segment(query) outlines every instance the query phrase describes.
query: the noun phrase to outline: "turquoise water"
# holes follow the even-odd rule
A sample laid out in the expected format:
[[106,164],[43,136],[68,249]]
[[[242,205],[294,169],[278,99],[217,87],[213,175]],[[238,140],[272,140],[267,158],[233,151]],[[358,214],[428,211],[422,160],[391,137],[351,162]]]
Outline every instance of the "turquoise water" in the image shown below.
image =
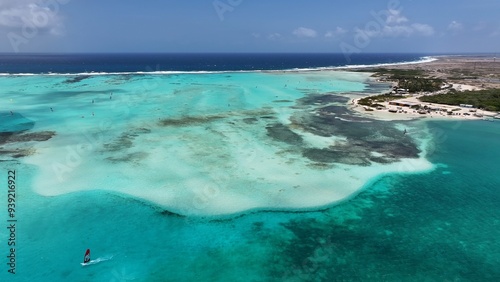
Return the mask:
[[[367,181],[383,172],[399,171],[403,164],[410,163],[408,172],[431,169],[432,165],[423,157],[425,149],[417,139],[426,139],[425,128],[415,128],[415,137],[404,136],[396,125],[366,119],[344,107],[350,99],[368,91],[376,91],[377,87],[370,87],[368,74],[358,73],[325,71],[321,72],[263,72],[159,74],[68,76],[55,75],[41,76],[5,76],[1,81],[7,93],[4,98],[10,111],[4,114],[5,120],[14,125],[11,140],[25,140],[29,142],[7,142],[6,147],[11,151],[22,148],[22,152],[9,157],[24,155],[22,163],[34,165],[37,169],[30,186],[36,193],[46,196],[55,196],[80,191],[103,190],[124,194],[156,204],[173,212],[185,215],[222,215],[260,208],[307,208],[327,205],[355,194]],[[18,120],[27,120],[32,128],[27,138]]]
[[[9,168],[17,172],[16,275],[9,274],[5,262],[0,273],[1,281],[400,281],[494,281],[500,279],[500,214],[499,141],[500,123],[480,121],[454,122],[421,121],[405,123],[414,138],[392,137],[400,122],[371,122],[368,127],[377,134],[367,133],[362,120],[352,125],[328,119],[334,125],[333,129],[320,123],[331,115],[353,120],[356,116],[335,108],[324,109],[316,94],[352,92],[366,90],[366,81],[359,77],[343,76],[332,82],[331,75],[292,74],[280,75],[273,73],[238,77],[237,82],[228,82],[227,74],[180,77],[173,83],[148,77],[126,78],[142,84],[131,85],[116,77],[98,76],[82,80],[74,92],[60,93],[69,87],[60,76],[47,79],[36,77],[2,78],[2,86],[9,85],[9,95],[17,105],[14,118],[5,112],[2,118],[11,118],[10,128],[25,130],[32,120],[33,132],[56,131],[50,140],[21,142],[13,134],[4,147],[36,148],[36,153],[18,159],[4,151],[0,165],[5,176]],[[271,170],[265,175],[258,167],[278,169],[268,164],[272,159],[261,159],[266,154],[276,156],[285,170],[304,174],[291,180],[325,186],[312,177],[332,175],[327,181],[339,181],[334,175],[345,176],[345,170],[384,176],[352,179],[354,183],[368,183],[353,187],[341,203],[314,208],[315,197],[309,198],[307,189],[286,195],[291,202],[282,211],[272,211],[268,197],[280,197],[268,192],[254,197],[262,189],[274,189],[270,179],[263,180],[249,191],[235,184],[246,185],[255,178],[232,179],[248,174],[238,171],[250,167],[258,177],[268,177],[283,185],[280,189],[294,191]],[[198,198],[165,199],[164,194],[145,186],[126,189],[108,186],[131,183],[153,183],[146,179],[129,178],[129,172],[123,174],[124,180],[117,181],[114,172],[140,170],[144,166],[158,170],[158,164],[178,171],[174,174],[162,171],[184,188],[183,176],[197,176],[197,182],[217,184],[199,191]],[[56,174],[49,175],[56,159],[64,163],[68,154],[64,146],[77,143],[83,127],[99,140],[80,150],[81,162],[59,182]],[[140,158],[119,162],[116,154],[129,150],[144,151],[167,145],[181,148],[189,144],[171,166],[156,159]],[[357,140],[355,152],[347,151],[339,157],[334,149],[320,151],[327,156],[320,160],[311,151],[296,153],[297,147],[319,148],[322,143],[336,141],[342,150],[347,150],[342,140]],[[215,160],[226,153],[229,165],[240,164],[234,171],[225,167],[231,177],[219,176],[218,182],[203,182],[202,172],[210,173],[221,164]],[[397,159],[409,156],[416,161],[420,142],[425,145],[425,159],[432,163],[434,168],[422,170],[419,163],[398,163]],[[217,207],[219,198],[246,207],[262,209],[230,215]],[[79,264],[86,248],[91,248],[93,258],[113,258],[84,268]],[[183,154],[194,151],[202,145],[209,146],[215,155],[199,153],[197,161],[205,165],[188,161],[192,156]],[[233,159],[235,152],[246,153],[245,147],[257,151],[250,160]],[[113,125],[97,131],[91,113]],[[366,157],[365,150],[377,150],[377,157],[394,163],[382,165],[377,158]],[[120,95],[130,95],[132,102],[113,107],[109,104],[121,100]],[[137,91],[146,80],[157,81],[145,92]],[[236,147],[233,142],[247,138],[248,146]],[[255,78],[268,88],[255,91]],[[200,128],[212,128],[193,141]],[[3,243],[2,256],[8,255],[7,245]],[[329,106],[342,105],[340,101],[328,101]],[[219,141],[228,152],[211,143]],[[309,201],[307,206],[300,205],[300,198]],[[168,149],[150,155],[175,152]],[[309,120],[319,123],[311,130]],[[8,237],[2,232],[0,239],[5,243]],[[312,98],[304,103],[296,102],[305,97]],[[159,119],[164,128],[150,121]],[[6,214],[2,213],[0,220],[6,224]],[[223,130],[226,138],[215,138]],[[155,112],[162,99],[168,100]],[[111,163],[102,161],[111,157],[116,159]],[[180,141],[174,138],[180,135],[187,137]],[[314,115],[329,110],[328,115]],[[206,160],[218,165],[207,166]],[[153,181],[166,181],[161,176]],[[142,197],[141,192],[154,198]],[[210,93],[228,93],[222,96]]]

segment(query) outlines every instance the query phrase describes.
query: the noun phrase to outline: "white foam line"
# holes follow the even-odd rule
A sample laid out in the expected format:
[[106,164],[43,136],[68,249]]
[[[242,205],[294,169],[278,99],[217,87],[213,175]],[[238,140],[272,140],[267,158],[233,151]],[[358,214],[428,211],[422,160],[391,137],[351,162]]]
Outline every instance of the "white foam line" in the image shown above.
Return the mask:
[[350,69],[365,68],[380,67],[389,66],[404,65],[408,65],[426,63],[427,63],[439,60],[435,57],[426,56],[421,59],[422,60],[404,62],[392,63],[385,63],[370,65],[348,65],[340,67],[336,67],[336,69]]
[[184,74],[196,74],[241,73],[255,73],[264,72],[268,73],[285,72],[310,72],[334,70],[350,69],[367,68],[400,65],[408,65],[432,62],[438,60],[437,57],[426,56],[421,58],[420,60],[394,63],[383,63],[368,65],[354,65],[334,66],[310,68],[299,68],[275,70],[238,70],[216,71],[154,71],[148,72],[144,71],[130,72],[93,72],[71,73],[18,73],[0,73],[0,76],[84,76],[93,76],[116,75],[161,75]]

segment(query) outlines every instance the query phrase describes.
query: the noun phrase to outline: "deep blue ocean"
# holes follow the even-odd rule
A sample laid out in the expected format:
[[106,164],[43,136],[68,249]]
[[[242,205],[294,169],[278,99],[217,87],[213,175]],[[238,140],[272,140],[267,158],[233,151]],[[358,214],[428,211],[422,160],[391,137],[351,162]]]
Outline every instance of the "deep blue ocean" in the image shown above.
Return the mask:
[[0,54],[0,73],[71,73],[104,72],[108,73],[123,72],[181,71],[229,71],[252,70],[278,70],[337,67],[352,65],[370,65],[419,61],[427,55],[421,54],[355,54],[347,58],[342,54],[249,54],[241,53],[235,54],[214,53],[210,54],[17,54],[13,55],[7,54]]
[[[371,94],[374,88],[367,83],[369,74],[340,71],[307,71],[315,69],[416,62],[432,54],[354,54],[349,62],[339,54],[0,54],[0,171],[4,180],[0,195],[0,281],[395,281],[500,281],[500,121],[460,120],[377,121],[364,119],[348,110],[346,105],[352,97]],[[16,170],[16,189],[15,274],[9,273],[9,245],[7,202],[8,170]],[[313,195],[319,186],[337,185],[331,190],[345,190],[367,177],[364,173],[376,175],[342,201],[319,206],[294,207],[303,200],[317,200],[330,194]],[[393,167],[388,163],[424,147],[418,157],[432,166],[420,170],[416,162]],[[91,248],[94,265],[80,266],[86,248]],[[225,208],[242,212],[223,214]],[[143,72],[166,72],[160,75],[148,75]],[[277,208],[267,203],[278,203],[283,208]],[[402,128],[408,128],[408,135],[402,135]],[[58,172],[66,177],[58,181]]]

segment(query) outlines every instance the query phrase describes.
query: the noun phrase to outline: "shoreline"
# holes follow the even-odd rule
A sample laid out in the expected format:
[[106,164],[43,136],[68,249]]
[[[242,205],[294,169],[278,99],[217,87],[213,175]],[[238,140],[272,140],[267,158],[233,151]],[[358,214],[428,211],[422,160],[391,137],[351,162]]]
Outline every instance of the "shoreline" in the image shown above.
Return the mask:
[[223,73],[244,73],[261,72],[265,73],[282,72],[293,72],[340,71],[352,71],[360,69],[364,69],[397,66],[410,66],[429,63],[439,60],[442,55],[430,56],[422,56],[420,59],[412,61],[406,61],[391,63],[378,63],[370,65],[350,65],[313,67],[295,68],[260,69],[249,69],[227,70],[164,70],[146,71],[142,70],[136,71],[125,71],[121,72],[117,71],[109,71],[111,72],[101,71],[67,72],[36,72],[38,73],[24,72],[17,73],[15,72],[0,72],[0,77],[5,76],[84,76],[117,75],[132,75],[136,74],[143,75],[155,75],[188,74],[200,74]]
[[[459,92],[471,90],[500,89],[500,61],[492,56],[440,56],[438,57],[433,57],[435,60],[411,64],[402,64],[398,63],[390,65],[386,65],[387,69],[404,70],[420,70],[429,76],[442,79],[454,89]],[[474,107],[463,107],[443,104],[423,102],[418,99],[423,96],[444,94],[442,89],[441,91],[422,93],[415,93],[399,96],[400,98],[389,101],[376,103],[384,106],[378,109],[362,105],[357,102],[362,98],[357,98],[350,101],[347,107],[351,110],[368,117],[381,120],[408,120],[432,118],[447,120],[478,120],[500,118],[500,113],[482,110]],[[380,67],[349,68],[350,71],[368,71],[373,70],[374,75]],[[384,81],[376,78],[372,76],[371,78],[374,82],[392,84],[393,87],[398,85],[397,82],[388,80]],[[427,109],[424,111],[418,111],[409,107],[415,105],[419,105]],[[367,96],[368,97],[384,94],[385,92]]]
[[[217,84],[202,103],[190,103],[193,98],[189,95],[178,95],[178,100],[167,100],[160,94],[180,89],[192,92],[192,80],[177,78],[181,84],[168,84],[169,88],[159,88],[145,101],[136,105],[133,112],[152,112],[143,119],[133,115],[116,115],[130,108],[128,103],[117,103],[122,95],[92,104],[87,94],[59,101],[56,108],[59,117],[73,117],[70,106],[75,105],[78,109],[92,107],[97,116],[117,123],[102,136],[91,119],[71,118],[60,118],[54,121],[58,128],[65,128],[64,132],[47,142],[36,146],[37,153],[22,161],[39,168],[33,179],[32,189],[39,195],[50,197],[82,191],[99,190],[115,192],[153,203],[163,209],[185,215],[228,215],[250,210],[278,210],[315,209],[336,204],[356,194],[372,179],[381,173],[396,172],[411,173],[425,171],[432,168],[432,164],[422,158],[403,153],[399,154],[396,149],[400,144],[396,140],[409,138],[403,136],[386,124],[380,124],[381,128],[391,128],[396,134],[387,143],[385,152],[374,154],[368,151],[369,146],[361,144],[346,155],[347,142],[337,141],[333,131],[326,137],[316,133],[315,115],[309,112],[312,108],[292,107],[277,103],[275,112],[268,110],[269,101],[275,100],[277,95],[295,101],[318,89],[318,93],[326,94],[332,89],[361,91],[369,74],[357,72],[345,77],[341,72],[337,80],[349,79],[346,85],[332,85],[332,74],[328,73],[314,73],[315,80],[310,80],[310,75],[292,74],[282,81],[269,74],[236,77],[232,80],[224,80],[225,89],[232,90],[235,84],[239,87],[228,96],[232,106],[229,112],[217,93],[223,88]],[[295,112],[307,115],[307,119],[295,123],[310,129],[300,136],[286,123]],[[173,110],[156,111],[157,105],[167,101],[181,110],[169,115]],[[143,80],[126,80],[119,88],[135,89]],[[103,89],[114,87],[114,81],[98,80],[93,87]],[[63,91],[68,87],[56,80],[47,82],[56,91]],[[210,85],[214,77],[199,77],[200,85]],[[264,81],[271,83],[268,89],[255,88],[255,83]],[[222,105],[211,114],[204,109],[213,104]],[[199,109],[200,116],[194,119],[186,114]],[[82,139],[81,129],[97,139]],[[157,122],[168,118],[176,122],[165,123]],[[240,107],[236,102],[242,97],[246,98]],[[326,128],[333,116],[322,122]],[[349,132],[349,123],[343,122],[343,128]],[[219,118],[221,109],[228,114]],[[340,115],[344,110],[336,113],[334,108],[330,113]],[[155,172],[158,167],[162,168],[162,174]],[[409,151],[419,152],[410,145]],[[289,88],[283,87],[289,78]],[[38,126],[53,126],[41,122]],[[338,150],[328,149],[335,144]],[[28,105],[38,100],[23,102]],[[310,104],[321,103],[313,99]],[[105,167],[102,171],[95,167]],[[364,130],[369,133],[371,127]]]
[[[189,117],[175,129],[171,126],[166,129],[154,122],[149,132],[143,130],[143,123],[131,123],[122,129],[115,126],[108,131],[106,140],[84,146],[89,150],[78,156],[87,160],[73,168],[73,163],[67,161],[74,154],[74,150],[60,150],[68,144],[79,144],[80,129],[89,126],[88,119],[69,119],[65,125],[71,125],[68,136],[59,136],[37,148],[37,155],[29,156],[27,163],[39,167],[38,174],[34,177],[32,189],[38,194],[45,196],[55,196],[74,192],[100,189],[124,194],[153,203],[168,210],[186,215],[233,214],[248,210],[265,210],[272,206],[275,210],[312,209],[335,205],[356,195],[373,179],[384,173],[418,173],[432,168],[433,164],[421,156],[417,158],[400,158],[394,149],[400,142],[390,142],[383,153],[363,155],[370,147],[361,143],[349,155],[336,155],[340,151],[344,154],[348,144],[329,139],[330,145],[338,145],[337,149],[325,149],[323,136],[317,134],[317,143],[303,135],[300,143],[290,143],[289,139],[294,137],[293,130],[284,131],[283,137],[272,139],[261,139],[269,135],[261,130],[263,126],[272,126],[265,116],[258,118],[255,123],[247,123],[239,118],[230,120],[231,115],[219,120],[201,119],[208,124],[190,123]],[[367,95],[362,86],[368,80],[377,81],[367,72],[350,72],[360,95]],[[317,81],[297,75],[295,87],[315,89]],[[277,99],[271,91],[254,88],[254,82],[240,86],[249,93],[263,93],[270,96],[265,99]],[[87,96],[82,95],[59,106],[75,105],[85,107],[92,105]],[[324,89],[331,89],[332,75],[328,72],[314,74],[316,79],[321,78]],[[188,96],[180,95],[185,99],[176,102],[192,111],[196,109]],[[396,155],[393,162],[374,162],[372,158],[380,158],[387,154]],[[312,118],[301,123],[306,126],[316,132],[317,120]],[[301,148],[305,144],[314,150],[314,158],[307,158]],[[206,170],[206,163],[224,168],[220,171]],[[150,100],[143,104],[143,112],[154,109]],[[172,90],[191,85],[189,80],[181,80],[183,86],[170,86]],[[153,111],[152,119],[164,118],[164,113]],[[276,114],[276,120],[282,119],[290,114],[286,111]],[[105,171],[95,171],[95,165],[109,165]],[[159,177],[152,168],[161,166],[164,171]],[[323,124],[327,126],[336,117],[328,115]],[[109,81],[97,82],[97,87],[109,87]],[[238,190],[233,187],[251,187],[253,192]],[[404,136],[395,130],[398,140],[415,137]],[[153,101],[162,101],[163,95],[152,95]],[[268,105],[258,100],[253,105],[258,108]],[[48,162],[47,155],[51,162],[64,165],[56,169]],[[370,133],[373,129],[373,123],[361,130]],[[211,144],[222,144],[223,149],[214,149]],[[282,92],[283,83],[272,86]],[[132,121],[136,116],[128,115],[124,120]],[[359,165],[369,159],[371,166]],[[66,89],[66,85],[56,84],[56,88]],[[247,118],[254,118],[263,114],[250,114]],[[394,113],[388,113],[387,119],[394,119]],[[236,99],[245,91],[234,93]],[[350,125],[345,125],[342,130],[349,131]],[[210,126],[212,134],[206,134],[206,129]],[[196,105],[201,109],[210,103]],[[99,180],[88,180],[88,174]],[[149,187],[145,190],[137,190],[139,186]],[[128,109],[128,104],[122,102],[123,109]],[[212,95],[216,102],[220,102],[217,95]],[[126,80],[121,87],[130,86]],[[253,144],[250,151],[248,146],[239,144]],[[289,111],[303,111],[298,107]],[[352,133],[352,140],[360,138]],[[299,92],[298,97],[304,97],[305,93]],[[379,123],[385,128],[392,125]],[[263,77],[259,75],[255,77],[262,81]],[[160,140],[164,146],[156,146]],[[338,114],[333,110],[325,113]],[[231,87],[235,82],[226,82]],[[181,110],[178,117],[184,118]],[[411,115],[397,115],[412,118]],[[105,100],[110,103],[118,100]],[[103,117],[106,108],[102,107]],[[317,91],[324,94],[329,91]],[[142,170],[136,168],[139,163]]]
[[[348,108],[364,116],[379,120],[393,121],[400,120],[411,120],[432,118],[446,120],[483,120],[498,117],[498,113],[480,110],[473,108],[471,108],[483,116],[477,116],[467,108],[461,108],[458,106],[453,106],[442,104],[419,102],[417,102],[430,108],[438,108],[443,109],[438,111],[430,111],[424,114],[419,113],[415,110],[404,106],[390,105],[389,102],[378,102],[387,107],[383,110],[379,110],[371,108],[371,110],[365,110],[369,107],[358,104],[359,98],[351,100],[351,104],[348,104]],[[405,103],[410,99],[403,99],[399,100],[390,101],[395,103],[400,102]],[[460,108],[460,110],[453,111],[454,115],[448,115],[446,111]],[[416,97],[411,97],[411,99],[416,99]]]

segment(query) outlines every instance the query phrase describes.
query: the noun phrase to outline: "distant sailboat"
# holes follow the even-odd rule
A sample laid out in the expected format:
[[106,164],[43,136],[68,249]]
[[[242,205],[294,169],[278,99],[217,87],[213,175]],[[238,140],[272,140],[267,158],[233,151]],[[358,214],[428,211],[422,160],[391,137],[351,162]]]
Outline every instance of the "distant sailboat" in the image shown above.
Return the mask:
[[85,264],[89,263],[91,259],[90,258],[90,249],[87,249],[85,253],[84,258],[83,264]]

